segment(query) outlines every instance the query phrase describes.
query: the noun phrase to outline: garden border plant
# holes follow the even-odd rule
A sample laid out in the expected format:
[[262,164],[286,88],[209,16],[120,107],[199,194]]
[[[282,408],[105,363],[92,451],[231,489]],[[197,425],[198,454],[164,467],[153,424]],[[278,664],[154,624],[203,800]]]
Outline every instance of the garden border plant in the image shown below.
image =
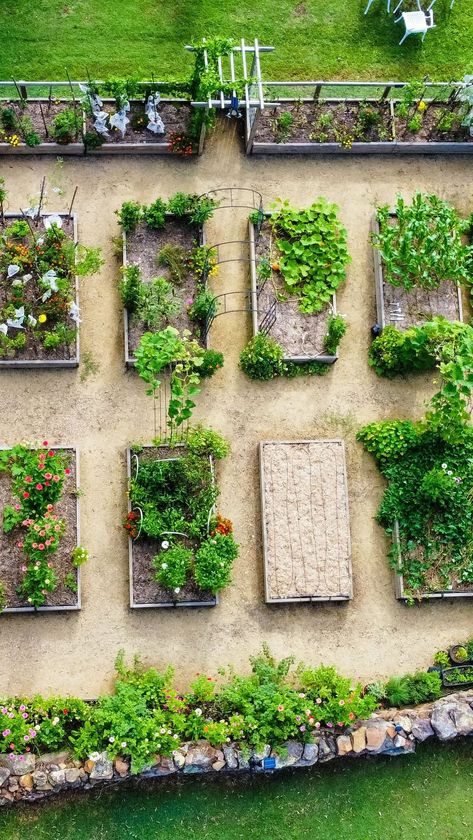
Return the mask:
[[[193,278],[195,290],[191,303],[181,300],[182,308],[186,306],[190,323],[195,326],[195,337],[203,340],[204,347],[208,349],[208,337],[206,321],[213,304],[212,295],[207,285],[208,277],[215,273],[217,267],[212,249],[206,245],[205,222],[212,217],[217,202],[204,196],[179,192],[165,201],[159,198],[147,207],[134,202],[124,202],[120,211],[116,211],[122,230],[122,274],[120,285],[123,306],[125,362],[126,367],[135,367],[136,357],[130,347],[130,320],[135,312],[139,313],[143,297],[144,283],[149,287],[152,282],[141,280],[141,269],[128,259],[127,237],[133,234],[139,225],[146,225],[150,231],[165,231],[167,222],[182,224],[185,231],[188,226],[190,237],[194,226],[199,232],[194,248],[184,249],[169,243],[161,247],[161,254],[165,249],[175,252],[159,261],[155,254],[156,274],[155,281],[159,281],[162,274],[167,272],[166,285],[171,293],[174,286],[178,289],[185,278]],[[172,275],[177,271],[183,275],[180,280]],[[163,319],[172,322],[173,314],[170,307],[169,318]],[[141,318],[137,320],[144,324],[143,330],[149,329]],[[194,254],[196,265],[190,265]],[[179,317],[180,312],[176,310],[174,317]]]
[[[216,501],[220,492],[215,480],[215,461],[228,455],[228,443],[216,433],[198,426],[189,429],[172,443],[166,442],[143,446],[139,445],[127,449],[128,511],[124,526],[128,536],[130,608],[205,607],[218,605],[218,592],[229,584],[233,561],[238,555],[238,546],[234,541],[232,523],[216,512]],[[144,588],[157,584],[157,600],[143,602],[137,599],[136,584],[136,569],[138,565],[139,570],[138,581]],[[151,500],[160,481],[168,507],[163,510]],[[177,479],[189,481],[189,495],[180,486],[173,489],[174,478],[170,464],[177,464]],[[187,500],[192,496],[205,506],[194,510]],[[139,465],[141,452],[154,456]],[[145,485],[139,483],[140,465],[145,474]],[[150,552],[154,555],[150,562],[155,571],[148,567]],[[148,573],[150,578],[147,584],[143,579]],[[140,537],[144,547],[140,553]]]
[[[337,206],[320,197],[310,207],[297,210],[285,202],[271,212],[256,211],[250,215],[249,226],[253,338],[240,356],[240,366],[253,379],[270,379],[276,376],[294,376],[308,374],[323,375],[338,358],[338,345],[346,330],[345,320],[336,312],[336,289],[346,278],[345,266],[351,261],[346,245],[346,231],[339,219]],[[321,314],[330,308],[331,312],[327,319],[327,332],[324,339],[324,352],[311,356],[301,354],[289,355],[271,335],[271,322],[277,314],[278,290],[274,291],[273,302],[261,318],[258,309],[259,299],[267,283],[272,283],[273,275],[283,284],[285,297],[293,290],[293,299],[298,299],[298,310],[307,316]],[[323,268],[311,243],[304,247],[299,240],[308,234],[305,228],[311,222],[311,216],[322,233],[325,229],[322,219],[327,215],[332,221],[333,227],[324,247],[333,249],[329,255],[330,273]],[[274,243],[277,256],[270,252],[267,257],[261,257],[258,262],[256,249],[262,226],[267,221],[272,223],[271,235],[280,236]],[[300,239],[296,237],[298,223],[300,227]],[[265,326],[268,319],[269,332]]]
[[[0,613],[24,613],[77,611],[81,609],[81,565],[88,560],[88,552],[80,545],[80,478],[79,449],[73,446],[51,447],[46,440],[40,445],[20,444],[13,447],[0,446],[0,476],[10,473],[13,487],[12,495],[16,502],[2,509],[2,529],[7,534],[18,533],[19,542],[15,545],[23,550],[25,555],[24,566],[24,599],[26,603],[28,592],[33,602],[31,605],[9,606],[6,588],[0,580]],[[54,557],[64,533],[72,527],[75,531],[75,548],[71,551],[70,568],[62,581],[58,579],[54,566]],[[63,483],[69,480],[70,472],[74,472],[74,487],[66,491],[74,497],[74,523],[58,519],[55,510],[64,494]],[[75,595],[75,603],[67,605],[47,605],[48,593],[53,593],[61,584]],[[53,481],[56,473],[49,478],[47,470],[50,462],[56,467],[59,477],[57,483]],[[35,544],[35,533],[44,538],[44,543]],[[36,464],[35,453],[39,453]],[[26,513],[30,516],[23,520]]]
[[[75,355],[67,359],[46,358],[42,359],[34,358],[28,359],[0,357],[0,368],[28,368],[37,369],[60,368],[73,368],[78,367],[80,359],[80,335],[79,322],[77,319],[75,329],[75,335],[73,340],[75,345]],[[79,279],[77,249],[79,244],[78,235],[78,220],[76,212],[70,215],[64,212],[58,213],[41,213],[41,225],[44,219],[58,217],[65,220],[72,219],[73,227],[73,242],[75,250],[75,272],[73,280],[74,294],[74,311],[78,320],[79,316]],[[25,218],[21,213],[7,212],[2,215],[6,221],[17,222],[26,224]],[[100,267],[101,259],[97,250],[95,264],[93,268],[93,273]],[[30,224],[34,228],[35,220]],[[19,329],[15,332],[19,335]]]

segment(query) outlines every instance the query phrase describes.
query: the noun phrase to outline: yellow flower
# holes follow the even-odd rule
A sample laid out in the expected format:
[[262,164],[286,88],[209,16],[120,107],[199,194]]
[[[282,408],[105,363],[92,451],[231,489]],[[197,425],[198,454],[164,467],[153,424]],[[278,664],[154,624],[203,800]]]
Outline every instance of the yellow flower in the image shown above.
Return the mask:
[[425,111],[427,107],[427,103],[425,101],[421,100],[418,104],[417,109],[421,112]]
[[43,313],[38,316],[38,322],[41,323],[45,323],[47,319],[47,318],[46,314]]

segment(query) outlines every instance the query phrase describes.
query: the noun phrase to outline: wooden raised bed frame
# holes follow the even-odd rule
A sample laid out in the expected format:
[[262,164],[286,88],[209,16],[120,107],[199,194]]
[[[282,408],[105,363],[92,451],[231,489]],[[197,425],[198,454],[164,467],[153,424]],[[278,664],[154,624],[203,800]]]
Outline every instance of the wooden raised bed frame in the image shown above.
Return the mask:
[[[251,300],[252,328],[254,337],[259,334],[259,316],[258,305],[259,301],[257,289],[258,288],[257,267],[256,246],[257,238],[256,227],[250,219],[249,222],[250,267],[251,285]],[[339,357],[338,350],[335,355],[331,355],[324,353],[314,356],[308,356],[298,355],[294,356],[284,355],[284,362],[304,363],[316,361],[321,363],[330,365],[335,363]],[[332,295],[331,314],[335,315],[337,311],[336,306],[336,294]],[[269,220],[272,214],[267,212],[264,217]],[[315,316],[307,315],[308,319]]]
[[[0,369],[16,369],[20,368],[25,369],[52,369],[75,368],[79,367],[80,355],[80,331],[79,324],[77,324],[75,340],[75,345],[76,349],[75,356],[69,359],[10,359],[0,358]],[[73,212],[71,215],[73,222],[73,241],[76,246],[78,242],[78,225],[77,214]],[[4,219],[7,220],[23,219],[22,213],[4,212]],[[75,277],[75,302],[79,307],[79,279],[77,275]],[[66,219],[69,219],[69,213],[42,213],[41,218],[52,215],[56,215]]]
[[[383,329],[386,325],[386,315],[384,299],[384,279],[382,258],[379,249],[372,244],[374,260],[374,275],[376,302],[377,322]],[[463,311],[461,287],[457,285],[458,317],[457,321],[463,321]],[[380,229],[376,214],[372,218],[371,230],[373,234],[379,234]],[[391,210],[390,215],[392,219],[396,218],[396,212]]]
[[[134,368],[136,363],[136,356],[130,355],[129,346],[129,319],[130,317],[127,309],[123,306],[124,343],[125,366],[128,368]],[[126,268],[128,264],[127,251],[127,238],[126,231],[122,230],[122,264],[123,268]],[[204,225],[200,224],[199,226],[199,245],[203,247],[206,243]],[[175,218],[172,213],[166,212],[166,218]],[[206,337],[205,346],[208,347],[208,334]]]
[[[344,443],[341,439],[328,440],[269,441],[264,441],[259,444],[260,480],[262,531],[264,570],[265,602],[271,604],[310,603],[345,602],[353,598],[352,583],[351,556],[351,547],[349,521],[348,494]],[[269,543],[266,520],[267,512],[265,489],[264,448],[268,446],[289,447],[302,445],[321,445],[335,447],[341,455],[343,466],[341,477],[342,500],[341,501],[346,519],[346,529],[345,538],[346,558],[340,562],[340,567],[345,564],[345,574],[347,578],[347,585],[345,592],[340,591],[329,594],[320,595],[309,593],[297,596],[275,597],[271,590],[269,563]],[[302,544],[303,535],[300,531],[300,543]],[[316,556],[315,538],[313,555]],[[280,522],[282,516],[278,515],[278,519]],[[310,531],[315,534],[314,527]],[[324,530],[324,540],[327,535]],[[299,519],[300,511],[296,514]],[[312,512],[312,505],[310,501],[310,506]],[[312,521],[312,526],[316,524]]]
[[[456,589],[435,591],[422,593],[420,597],[421,601],[457,598],[473,598],[473,584],[470,590],[466,589],[462,590]],[[404,586],[404,578],[400,571],[394,571],[395,593],[397,600],[407,602],[411,600],[406,594]],[[398,559],[398,570],[402,565],[402,559],[399,534],[399,525],[397,520],[395,521],[392,537],[392,542],[397,551]]]
[[[81,136],[79,141],[67,144],[60,144],[56,142],[43,142],[38,145],[33,147],[29,146],[24,142],[20,142],[19,146],[14,147],[6,142],[0,142],[0,155],[54,155],[62,157],[66,155],[72,155],[79,156],[85,153],[83,140]],[[46,97],[29,97],[25,103],[42,103],[47,104],[50,100]],[[58,100],[69,107],[73,104],[73,100],[64,99]],[[85,133],[85,114],[82,108],[82,129]],[[7,101],[13,100],[0,100],[0,107]]]
[[[55,612],[75,612],[81,610],[82,606],[81,599],[81,566],[74,567],[76,575],[77,589],[76,597],[77,601],[75,605],[60,606],[62,605],[52,606],[44,605],[36,608],[32,606],[12,607],[6,607],[1,614],[39,613],[42,612],[48,613]],[[77,492],[80,487],[80,478],[79,449],[75,446],[52,446],[51,448],[57,451],[71,452],[74,461],[75,479],[75,488]],[[78,492],[75,499],[76,511],[76,546],[80,547],[80,497]],[[0,449],[5,450],[12,447],[2,446]]]
[[[134,568],[133,547],[134,541],[129,535],[128,540],[129,572],[129,604],[131,609],[155,609],[185,607],[215,607],[219,602],[218,594],[204,601],[188,600],[190,601],[166,601],[154,603],[140,603],[135,601],[134,594]],[[127,476],[128,486],[130,486],[132,475],[132,460],[133,452],[129,447],[126,451],[127,465]],[[143,449],[157,449],[161,448],[168,449],[169,447],[165,445],[153,446],[143,446]],[[133,509],[131,503],[130,495],[128,492],[128,505],[127,509],[129,514]],[[185,444],[177,444],[175,449],[183,448]],[[212,470],[213,474],[213,461],[211,458]],[[179,456],[175,456],[177,461]]]

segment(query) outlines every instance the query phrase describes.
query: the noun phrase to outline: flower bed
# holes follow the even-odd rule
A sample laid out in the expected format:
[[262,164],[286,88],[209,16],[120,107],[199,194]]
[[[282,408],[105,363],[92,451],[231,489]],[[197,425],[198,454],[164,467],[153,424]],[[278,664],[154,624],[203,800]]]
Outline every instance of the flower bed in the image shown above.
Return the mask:
[[458,102],[452,106],[446,103],[427,102],[413,94],[410,85],[405,85],[405,97],[398,102],[367,99],[362,100],[350,99],[345,101],[326,99],[315,101],[288,101],[259,113],[253,141],[249,150],[254,154],[300,153],[307,154],[372,154],[401,153],[444,154],[473,154],[473,139],[467,126],[461,125],[465,112],[464,106]]
[[214,606],[218,601],[217,592],[229,583],[232,563],[238,552],[232,536],[232,523],[216,515],[215,504],[219,492],[214,479],[214,456],[202,447],[200,433],[189,435],[187,445],[145,447],[127,451],[127,467],[130,486],[128,515],[124,526],[129,536],[130,607]]
[[[452,209],[435,196],[423,196],[417,193],[410,208],[399,197],[396,210],[390,210],[386,207],[379,207],[372,224],[372,235],[374,246],[374,264],[377,320],[380,327],[393,326],[400,330],[421,324],[439,315],[451,321],[463,321],[461,285],[443,272],[440,277],[437,272],[442,270],[442,262],[438,255],[451,253],[453,230],[435,229],[437,213],[454,213]],[[424,281],[417,277],[417,261],[420,255],[424,256],[423,269],[428,273],[432,267],[432,279]],[[428,245],[433,234],[437,239],[437,248],[431,257],[433,249]],[[387,278],[385,261],[389,253],[390,268]],[[396,242],[392,237],[391,230],[400,231]],[[412,266],[412,282],[408,282],[408,273]],[[447,271],[448,256],[442,261]]]
[[78,155],[84,154],[83,134],[84,124],[84,116],[81,105],[74,105],[71,101],[39,98],[22,101],[0,101],[0,155],[29,154]]
[[78,494],[79,472],[78,451],[70,446],[52,451],[46,442],[34,449],[23,445],[0,451],[0,502],[3,524],[0,540],[0,600],[4,613],[77,610],[81,608],[80,582],[80,564],[87,559],[86,551],[79,546],[80,511]]
[[352,598],[351,554],[345,452],[343,442],[339,440],[287,441],[264,442],[260,444],[260,467],[265,589],[265,603],[280,603],[342,601]]
[[[340,335],[333,336],[333,328],[341,322],[340,316],[336,317],[336,289],[345,278],[345,266],[350,260],[346,247],[346,232],[339,222],[335,205],[329,205],[324,199],[320,199],[306,210],[296,211],[283,204],[279,210],[262,215],[255,213],[251,215],[249,224],[253,333],[255,337],[262,331],[281,347],[283,362],[333,364],[338,357],[337,347],[338,341],[345,331],[344,324]],[[301,240],[321,234],[316,244],[301,246]],[[334,237],[323,235],[328,228]]]
[[64,214],[42,215],[38,221],[30,221],[30,227],[20,214],[6,213],[0,224],[0,367],[47,368],[78,367],[79,361],[79,285],[77,275],[77,216]]
[[[172,326],[180,330],[188,330],[203,346],[207,346],[206,317],[211,308],[213,297],[207,289],[207,278],[216,272],[215,253],[205,245],[204,221],[212,215],[215,202],[177,193],[186,200],[188,205],[175,203],[176,196],[165,203],[159,199],[147,208],[127,202],[118,214],[122,226],[123,246],[121,291],[124,310],[125,361],[127,366],[134,366],[136,351],[145,332]],[[171,209],[189,206],[192,200],[195,209],[177,214]],[[131,219],[130,208],[134,209],[135,214]]]

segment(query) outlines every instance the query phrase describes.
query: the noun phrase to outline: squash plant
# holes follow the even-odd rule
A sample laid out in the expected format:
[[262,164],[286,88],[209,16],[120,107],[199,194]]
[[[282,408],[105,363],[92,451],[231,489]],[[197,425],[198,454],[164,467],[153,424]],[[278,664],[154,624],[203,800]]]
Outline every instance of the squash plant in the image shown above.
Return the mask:
[[271,217],[272,228],[277,237],[275,244],[279,255],[279,267],[287,287],[288,292],[298,298],[301,312],[311,314],[320,312],[330,303],[333,295],[346,277],[346,267],[351,260],[347,246],[347,233],[338,217],[338,207],[321,197],[309,207],[301,210],[293,209],[286,200]]

